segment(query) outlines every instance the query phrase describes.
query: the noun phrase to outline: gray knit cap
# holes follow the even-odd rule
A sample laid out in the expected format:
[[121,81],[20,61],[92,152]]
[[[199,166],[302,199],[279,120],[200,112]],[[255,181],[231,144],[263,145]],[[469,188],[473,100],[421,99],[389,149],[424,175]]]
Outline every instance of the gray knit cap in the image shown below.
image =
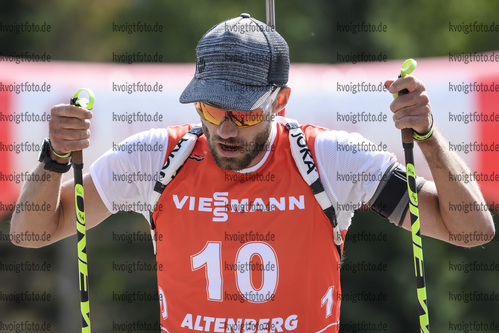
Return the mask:
[[210,29],[199,41],[196,51],[196,71],[193,79],[185,89],[180,98],[180,103],[188,103],[202,101],[220,104],[230,109],[249,111],[258,108],[271,93],[274,87],[283,87],[287,85],[289,69],[289,52],[287,43],[280,34],[265,24],[253,18],[249,14],[243,13],[238,17],[223,22]]

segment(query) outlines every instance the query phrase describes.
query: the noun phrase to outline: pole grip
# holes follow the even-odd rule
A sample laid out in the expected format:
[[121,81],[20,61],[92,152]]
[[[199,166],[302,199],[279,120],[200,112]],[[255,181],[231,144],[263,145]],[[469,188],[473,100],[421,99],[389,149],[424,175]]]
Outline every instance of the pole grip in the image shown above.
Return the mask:
[[[405,144],[412,144],[414,140],[413,137],[413,132],[412,128],[405,128],[401,130],[402,138],[402,142]],[[398,96],[404,95],[409,93],[410,92],[406,89],[404,89],[398,92]],[[401,75],[398,76],[401,77]]]
[[83,160],[82,151],[80,150],[81,151],[76,151],[72,152],[72,158],[71,156],[72,163],[77,164],[83,164]]
[[406,144],[410,144],[413,143],[413,130],[410,128],[405,128],[401,130],[402,136],[402,142]]

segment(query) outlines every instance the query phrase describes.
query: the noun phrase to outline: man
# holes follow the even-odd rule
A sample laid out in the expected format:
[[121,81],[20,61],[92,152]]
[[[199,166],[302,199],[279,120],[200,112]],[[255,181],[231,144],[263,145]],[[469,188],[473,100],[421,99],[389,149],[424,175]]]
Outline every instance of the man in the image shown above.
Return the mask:
[[[112,172],[164,173],[179,159],[177,152],[184,144],[184,136],[194,125],[177,126],[140,133],[125,140],[124,144],[163,144],[167,149],[156,152],[135,152],[109,151],[94,163],[84,179],[88,226],[93,227],[108,217],[121,203],[148,202],[159,196],[152,218],[147,210],[139,211],[150,221],[152,230],[163,236],[157,245],[158,279],[161,310],[161,327],[164,332],[338,332],[340,283],[338,265],[341,259],[341,246],[355,209],[362,201],[391,221],[405,228],[410,228],[404,170],[388,152],[359,151],[355,154],[338,150],[337,145],[354,145],[367,141],[359,135],[329,130],[311,125],[294,126],[292,121],[275,116],[285,108],[292,91],[287,86],[289,63],[288,45],[279,34],[247,14],[243,15],[216,25],[203,36],[197,47],[196,75],[180,97],[181,103],[193,103],[201,119],[202,133],[194,131],[191,136],[199,136],[181,169],[173,170],[170,182],[165,186],[151,182],[121,183],[112,181]],[[394,80],[386,80],[385,85],[391,93],[406,89],[410,92],[395,99],[390,106],[396,129],[411,128],[427,138],[418,142],[436,182],[418,180],[419,198],[423,234],[446,241],[450,241],[449,234],[476,232],[491,234],[495,232],[490,212],[476,211],[464,214],[447,210],[450,202],[484,202],[477,183],[448,182],[448,173],[470,172],[458,155],[448,151],[445,140],[434,126],[429,101],[423,83],[411,76]],[[36,166],[34,173],[52,172],[51,181],[25,183],[19,201],[49,202],[57,209],[47,212],[13,214],[11,232],[48,232],[51,243],[75,233],[73,185],[71,181],[61,185],[61,175],[70,159],[64,154],[87,148],[89,144],[91,112],[74,106],[58,105],[52,109],[46,154]],[[322,190],[317,183],[307,184],[299,170],[305,167],[305,175],[318,173],[328,203],[352,207],[347,210],[326,211],[314,196]],[[336,181],[337,173],[364,172],[380,176],[377,181],[349,183]],[[28,247],[44,246],[49,243],[32,242],[21,244]],[[455,245],[476,246],[478,242],[465,244],[454,240]],[[298,144],[301,155],[292,157]]]

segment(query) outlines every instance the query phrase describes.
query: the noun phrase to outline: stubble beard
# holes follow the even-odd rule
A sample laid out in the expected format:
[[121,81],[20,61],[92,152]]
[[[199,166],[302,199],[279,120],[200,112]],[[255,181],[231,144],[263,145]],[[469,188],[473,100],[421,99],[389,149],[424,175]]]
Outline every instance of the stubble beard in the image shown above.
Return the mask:
[[[215,134],[212,138],[203,122],[202,124],[203,130],[207,140],[212,157],[213,156],[214,160],[219,167],[226,170],[238,171],[247,168],[256,157],[258,155],[264,150],[269,150],[269,142],[272,126],[272,122],[267,122],[267,126],[256,136],[254,141],[248,142],[234,138],[223,139]],[[216,147],[218,143],[238,145],[243,147],[239,155],[232,157],[226,157],[219,154]]]

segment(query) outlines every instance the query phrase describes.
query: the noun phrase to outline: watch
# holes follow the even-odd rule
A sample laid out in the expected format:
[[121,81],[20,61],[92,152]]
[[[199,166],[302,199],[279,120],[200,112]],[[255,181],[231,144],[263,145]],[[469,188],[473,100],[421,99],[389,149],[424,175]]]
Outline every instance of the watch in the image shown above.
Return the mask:
[[71,169],[71,163],[64,164],[58,163],[51,158],[50,155],[51,146],[48,138],[45,138],[42,143],[42,147],[39,156],[38,161],[44,163],[44,169],[50,171],[58,173],[65,173]]

